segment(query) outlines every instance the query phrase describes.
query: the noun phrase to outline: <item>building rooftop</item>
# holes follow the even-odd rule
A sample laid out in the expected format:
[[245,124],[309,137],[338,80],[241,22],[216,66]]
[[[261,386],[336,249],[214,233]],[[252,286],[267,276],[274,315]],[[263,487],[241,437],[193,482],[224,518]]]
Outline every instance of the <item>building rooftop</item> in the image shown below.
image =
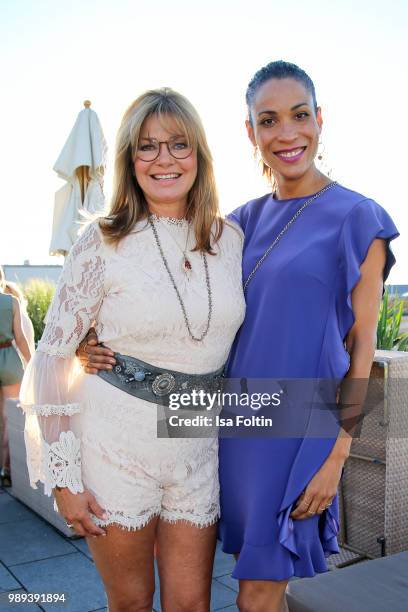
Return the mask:
[[[67,612],[107,612],[107,602],[103,586],[84,538],[67,538],[14,497],[11,489],[0,488],[0,608],[2,612],[30,611],[41,610],[55,612],[61,609]],[[235,603],[238,591],[238,581],[231,577],[234,561],[233,556],[223,553],[218,544],[216,552],[212,581],[211,612],[220,611],[238,611]],[[29,593],[63,595],[66,602],[11,605],[7,603],[10,595],[23,594]],[[156,569],[156,588],[153,607],[154,612],[161,612],[159,579]],[[330,557],[330,569],[336,569],[335,563],[345,559],[350,553],[344,553]]]

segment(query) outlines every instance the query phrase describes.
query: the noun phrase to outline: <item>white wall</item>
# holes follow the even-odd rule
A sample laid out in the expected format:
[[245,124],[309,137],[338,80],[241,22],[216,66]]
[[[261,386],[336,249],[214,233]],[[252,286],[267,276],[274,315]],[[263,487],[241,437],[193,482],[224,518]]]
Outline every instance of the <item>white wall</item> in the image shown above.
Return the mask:
[[62,270],[62,266],[58,265],[3,265],[4,272],[7,280],[15,282],[23,285],[33,279],[38,279],[50,281],[56,284]]

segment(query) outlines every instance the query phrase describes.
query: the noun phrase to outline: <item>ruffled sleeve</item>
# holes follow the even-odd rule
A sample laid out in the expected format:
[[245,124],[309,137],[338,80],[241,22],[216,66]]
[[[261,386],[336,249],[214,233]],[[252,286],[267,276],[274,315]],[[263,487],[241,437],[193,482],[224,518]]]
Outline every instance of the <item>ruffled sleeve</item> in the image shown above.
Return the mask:
[[232,211],[226,216],[226,220],[230,222],[235,226],[239,227],[243,236],[245,231],[245,204]]
[[103,244],[97,224],[91,224],[85,230],[71,250],[68,256],[46,319],[46,326],[36,352],[29,364],[23,378],[20,395],[21,404],[26,414],[25,435],[28,468],[31,485],[35,488],[38,481],[44,482],[44,492],[49,496],[55,486],[68,487],[73,493],[82,492],[80,442],[71,429],[71,418],[82,409],[75,395],[74,386],[77,370],[75,351],[96,318],[104,296],[105,261]]
[[352,291],[360,279],[361,275],[360,268],[366,257],[370,246],[375,238],[384,239],[386,243],[386,261],[383,273],[383,281],[385,282],[392,267],[395,263],[395,258],[390,247],[390,241],[400,235],[390,216],[382,207],[372,200],[364,200],[353,208],[344,221],[340,236],[338,253],[340,264],[340,284],[338,293],[337,308],[341,333],[344,340],[354,322],[351,298]]

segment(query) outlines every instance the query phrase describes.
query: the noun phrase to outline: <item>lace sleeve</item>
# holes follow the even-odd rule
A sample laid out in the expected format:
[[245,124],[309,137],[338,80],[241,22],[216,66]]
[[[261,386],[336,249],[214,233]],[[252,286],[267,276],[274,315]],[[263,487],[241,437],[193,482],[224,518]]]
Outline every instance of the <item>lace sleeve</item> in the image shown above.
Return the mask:
[[26,414],[25,435],[28,467],[31,485],[35,488],[37,480],[43,482],[46,495],[50,495],[54,486],[67,487],[74,493],[82,491],[80,445],[71,428],[70,419],[80,411],[80,402],[76,396],[74,383],[77,370],[75,352],[78,345],[97,316],[104,294],[105,263],[102,238],[95,224],[90,224],[73,247],[67,259],[54,297],[47,315],[47,323],[36,352],[25,371],[20,394],[20,401]]

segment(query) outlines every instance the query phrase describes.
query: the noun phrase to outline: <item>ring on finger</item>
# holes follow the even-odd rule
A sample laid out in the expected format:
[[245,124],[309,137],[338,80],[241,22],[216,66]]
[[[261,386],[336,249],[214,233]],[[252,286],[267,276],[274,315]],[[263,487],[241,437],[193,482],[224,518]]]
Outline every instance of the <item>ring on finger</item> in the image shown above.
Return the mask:
[[67,528],[71,529],[73,528],[73,524],[66,522],[66,524]]
[[307,514],[312,515],[316,514],[312,511],[308,510],[307,513]]

